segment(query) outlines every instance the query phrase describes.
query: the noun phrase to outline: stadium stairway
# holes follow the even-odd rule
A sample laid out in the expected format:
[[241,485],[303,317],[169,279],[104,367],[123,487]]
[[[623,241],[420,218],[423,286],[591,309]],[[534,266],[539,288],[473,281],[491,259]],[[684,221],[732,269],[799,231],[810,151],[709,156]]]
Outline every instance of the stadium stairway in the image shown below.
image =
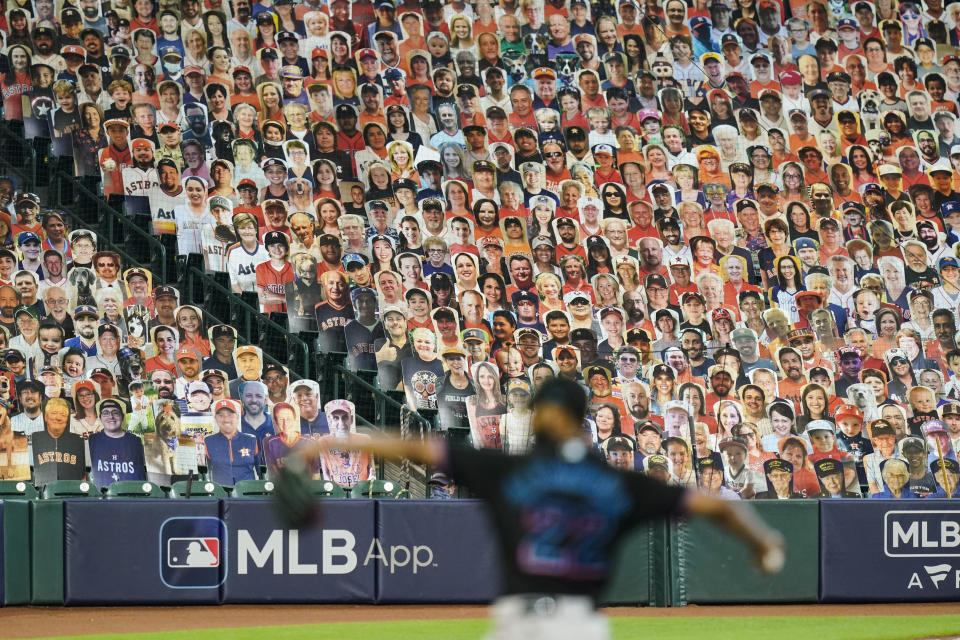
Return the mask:
[[[45,138],[26,139],[20,121],[0,121],[0,172],[15,179],[18,191],[30,191],[38,195],[43,209],[56,209],[64,214],[70,229],[87,229],[97,233],[99,249],[118,252],[126,266],[148,269],[154,276],[153,285],[168,284],[180,290],[182,304],[192,304],[203,309],[208,325],[223,323],[238,329],[238,343],[259,345],[265,361],[287,367],[291,382],[305,377],[319,382],[323,404],[333,398],[346,398],[355,404],[358,427],[370,430],[395,430],[405,419],[411,432],[423,434],[440,428],[437,412],[412,413],[406,409],[402,394],[380,390],[374,371],[350,371],[346,364],[346,354],[322,352],[316,345],[316,335],[306,332],[296,335],[289,333],[285,313],[274,313],[268,316],[260,312],[256,294],[248,291],[240,295],[233,292],[226,274],[205,272],[200,254],[178,255],[175,235],[153,235],[151,216],[147,214],[127,215],[121,198],[108,200],[103,196],[99,178],[75,177],[73,158],[53,156],[51,141]],[[424,497],[429,495],[428,469],[414,465],[407,468],[390,462],[377,468],[380,478],[398,484],[407,496]]]

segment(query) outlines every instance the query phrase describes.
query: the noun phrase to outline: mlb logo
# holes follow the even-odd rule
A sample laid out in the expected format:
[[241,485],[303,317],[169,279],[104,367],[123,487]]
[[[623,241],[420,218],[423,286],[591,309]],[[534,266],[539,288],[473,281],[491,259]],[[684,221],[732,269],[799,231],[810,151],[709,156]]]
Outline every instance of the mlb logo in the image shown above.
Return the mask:
[[191,589],[218,588],[227,576],[226,557],[226,527],[221,519],[213,517],[176,517],[165,520],[159,529],[160,578],[167,587],[178,589]]
[[166,558],[168,567],[175,568],[198,567],[218,567],[220,562],[218,538],[168,538],[167,543],[167,551]]

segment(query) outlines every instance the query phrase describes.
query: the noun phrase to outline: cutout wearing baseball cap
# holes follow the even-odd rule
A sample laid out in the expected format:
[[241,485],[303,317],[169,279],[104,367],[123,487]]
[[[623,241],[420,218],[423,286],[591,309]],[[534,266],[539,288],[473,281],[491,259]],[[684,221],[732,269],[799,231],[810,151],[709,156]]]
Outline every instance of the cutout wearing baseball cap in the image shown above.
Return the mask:
[[828,458],[824,458],[814,463],[814,465],[818,478],[823,478],[830,475],[839,474],[843,474],[843,467],[841,463],[835,460]]
[[802,76],[798,71],[788,70],[781,73],[779,77],[782,86],[796,86],[802,84]]
[[238,415],[241,413],[241,408],[240,403],[236,400],[227,398],[223,398],[214,403],[213,408],[213,413],[216,414],[222,410],[231,411]]
[[773,458],[765,461],[763,464],[764,473],[768,474],[775,471],[780,471],[792,473],[794,469],[792,463],[782,458]]
[[177,350],[176,355],[176,361],[190,359],[200,361],[200,358],[198,354],[195,349],[188,347],[182,347]]

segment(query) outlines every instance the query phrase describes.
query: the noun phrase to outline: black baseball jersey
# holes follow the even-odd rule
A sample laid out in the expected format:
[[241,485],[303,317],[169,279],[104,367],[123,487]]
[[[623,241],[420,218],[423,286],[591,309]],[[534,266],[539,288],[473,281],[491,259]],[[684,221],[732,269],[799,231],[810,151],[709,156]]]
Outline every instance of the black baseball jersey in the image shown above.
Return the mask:
[[939,419],[939,414],[935,411],[927,412],[915,411],[913,416],[907,419],[907,426],[909,431],[909,435],[916,436],[922,438],[924,437],[922,427],[924,423],[930,420]]
[[378,321],[371,330],[356,320],[351,320],[346,324],[344,331],[346,343],[348,350],[350,366],[354,370],[368,370],[373,371],[377,370],[377,365],[374,346],[377,340],[385,339],[383,325]]
[[538,442],[530,456],[510,456],[495,450],[481,450],[450,444],[447,450],[448,470],[456,484],[465,486],[489,503],[505,567],[505,594],[548,593],[587,595],[595,600],[612,574],[613,554],[621,537],[637,524],[652,518],[678,514],[683,509],[685,488],[665,485],[644,475],[615,469],[585,445],[578,451],[567,453],[551,443]]
[[343,308],[339,309],[326,302],[321,302],[315,306],[315,312],[319,334],[318,342],[323,352],[346,352],[347,348],[344,330],[345,326],[354,316],[352,307],[348,305]]
[[933,493],[939,489],[934,476],[927,468],[924,474],[921,478],[915,478],[911,477],[908,482],[909,489],[918,496],[923,497]]
[[861,485],[866,485],[867,481],[865,469],[863,463],[863,456],[874,452],[873,446],[869,439],[866,438],[863,433],[859,433],[853,436],[847,436],[842,431],[838,431],[837,436],[837,448],[842,452],[850,452],[854,457],[859,481]]
[[[397,350],[396,357],[392,360],[382,360],[377,363],[378,376],[382,390],[392,390],[396,389],[402,380],[402,374],[401,363],[412,355],[412,346],[409,340],[401,347],[397,348],[395,344],[391,342],[390,345]],[[376,341],[374,345],[375,353],[388,343],[388,339],[381,339]]]
[[32,434],[32,449],[34,469],[34,484],[43,485],[56,480],[83,480],[86,465],[84,443],[83,439],[80,435],[66,431],[57,438],[52,437],[45,429]]

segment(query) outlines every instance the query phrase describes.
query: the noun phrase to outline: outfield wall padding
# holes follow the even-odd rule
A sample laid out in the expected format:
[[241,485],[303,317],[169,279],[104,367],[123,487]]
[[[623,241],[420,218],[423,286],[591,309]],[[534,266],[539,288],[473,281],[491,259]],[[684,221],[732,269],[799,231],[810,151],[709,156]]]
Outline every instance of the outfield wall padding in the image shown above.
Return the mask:
[[662,521],[640,525],[633,531],[627,534],[621,543],[614,560],[615,572],[610,582],[601,597],[602,602],[609,605],[622,605],[626,606],[647,605],[653,606],[659,604],[654,596],[662,587],[662,582],[654,565],[660,559],[653,536],[654,528],[661,529],[666,528],[666,523]]
[[[30,502],[31,522],[31,544],[27,552],[30,556],[31,568],[31,604],[50,605],[61,605],[65,603],[64,592],[64,502],[59,500],[35,501]],[[104,545],[115,540],[119,546],[126,546],[125,542],[118,532],[111,527],[108,519],[97,524],[92,532],[101,537]]]
[[2,601],[4,605],[16,605],[29,604],[31,600],[31,528],[30,503],[25,500],[3,500],[0,504],[0,514],[2,514],[2,527],[0,527],[0,537],[2,541],[0,563],[0,589],[2,589]]
[[[44,556],[34,555],[34,603],[101,604],[250,603],[364,603],[387,602],[484,603],[492,600],[500,588],[499,555],[484,504],[478,500],[432,501],[324,500],[320,527],[301,531],[288,530],[277,520],[272,503],[265,499],[100,501],[79,499],[34,503],[35,546]],[[667,528],[664,522],[642,526],[626,537],[617,560],[618,572],[603,600],[612,604],[641,605],[664,602],[652,594],[665,583],[655,575],[670,563],[667,554],[658,550],[651,533]],[[38,579],[41,565],[57,569]]]
[[681,521],[674,525],[674,550],[671,564],[679,574],[679,593],[675,596],[673,604],[700,603],[741,603],[816,602],[818,598],[819,513],[818,502],[813,500],[777,501],[752,502],[758,516],[783,533],[787,547],[786,561],[783,571],[774,577],[764,575],[756,569],[749,550],[744,544],[703,519]]
[[[398,602],[425,603],[488,602],[498,592],[499,557],[483,503],[476,501],[324,500],[323,521],[315,528],[293,532],[280,524],[268,499],[124,500],[71,499],[63,501],[4,501],[0,506],[0,597],[5,604],[76,604],[359,603]],[[649,522],[625,537],[616,560],[616,573],[601,601],[609,604],[668,606],[698,603],[842,602],[960,600],[960,501],[941,500],[791,501],[753,502],[760,516],[784,534],[787,544],[786,567],[773,578],[756,572],[747,548],[706,521]]]
[[227,578],[221,587],[223,603],[370,603],[376,600],[376,566],[371,563],[364,564],[373,540],[377,500],[324,500],[320,526],[299,530],[287,530],[276,517],[273,503],[267,499],[226,499],[220,501],[221,516],[226,526],[228,541]]
[[419,500],[378,501],[377,528],[378,549],[373,550],[384,558],[374,561],[378,579],[378,600],[387,603],[413,603],[417,602],[464,603],[490,602],[495,598],[500,586],[500,558],[486,506],[479,500],[457,500],[438,505],[437,501]]
[[[227,549],[205,550],[207,540],[220,540],[220,504],[218,500],[174,500],[136,499],[117,501],[76,499],[63,501],[64,581],[65,604],[217,604],[221,602],[220,589],[226,562],[230,555]],[[191,545],[196,542],[198,553],[191,558]],[[37,508],[59,502],[35,502]],[[218,556],[216,566],[212,564],[211,553]]]
[[830,534],[823,536],[820,558],[821,602],[895,602],[953,601],[960,600],[960,499],[924,499],[920,500],[881,500],[850,503],[846,501],[820,501],[821,529]]

